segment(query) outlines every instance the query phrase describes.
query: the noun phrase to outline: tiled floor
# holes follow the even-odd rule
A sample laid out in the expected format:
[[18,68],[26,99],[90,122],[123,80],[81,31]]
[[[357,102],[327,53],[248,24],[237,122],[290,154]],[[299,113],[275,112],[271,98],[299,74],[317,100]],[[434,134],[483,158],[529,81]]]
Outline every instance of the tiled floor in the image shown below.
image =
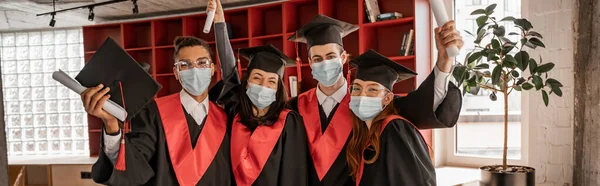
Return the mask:
[[[468,168],[445,167],[444,167],[439,167],[441,168],[436,168],[437,184],[439,186],[452,186],[464,184],[464,186],[472,186],[472,182],[480,179],[480,172],[478,169]],[[475,186],[479,184],[474,184]]]

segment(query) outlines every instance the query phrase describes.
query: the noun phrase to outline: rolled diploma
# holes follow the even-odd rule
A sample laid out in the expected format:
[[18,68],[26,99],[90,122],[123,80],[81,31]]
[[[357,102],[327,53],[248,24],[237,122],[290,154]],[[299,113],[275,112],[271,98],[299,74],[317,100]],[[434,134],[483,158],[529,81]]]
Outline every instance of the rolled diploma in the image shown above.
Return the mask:
[[[430,4],[432,8],[433,13],[437,23],[440,26],[442,26],[449,21],[445,7],[445,6],[442,0],[430,0]],[[451,58],[456,56],[459,54],[459,50],[456,46],[453,46],[446,48],[447,55]]]
[[205,33],[209,33],[211,28],[211,24],[212,25],[215,13],[215,10],[214,10],[207,12],[207,19],[206,19],[203,31]]
[[[52,75],[52,78],[68,88],[72,90],[78,94],[81,94],[86,88],[81,85],[75,80],[68,75],[66,73],[59,69],[59,71],[55,71]],[[125,111],[122,107],[111,100],[110,99],[103,105],[103,109],[121,121],[124,121],[127,115]]]

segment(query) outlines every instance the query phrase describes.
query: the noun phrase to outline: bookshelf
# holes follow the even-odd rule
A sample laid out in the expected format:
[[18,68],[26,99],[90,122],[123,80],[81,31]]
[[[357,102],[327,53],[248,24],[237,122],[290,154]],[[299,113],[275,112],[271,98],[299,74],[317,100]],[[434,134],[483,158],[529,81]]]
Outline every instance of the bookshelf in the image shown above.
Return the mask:
[[[360,29],[344,38],[344,47],[351,57],[360,55],[370,49],[374,49],[393,60],[418,72],[418,76],[409,80],[396,84],[393,91],[396,95],[403,95],[412,90],[427,77],[431,68],[430,10],[428,0],[378,0],[381,13],[396,12],[403,14],[403,18],[372,23],[369,22],[365,14],[363,0],[291,0],[248,7],[225,10],[225,18],[232,28],[231,44],[234,49],[271,44],[280,49],[292,59],[296,59],[296,43],[286,41],[297,29],[311,20],[318,14],[322,14],[357,25]],[[173,39],[178,36],[193,36],[206,40],[212,48],[216,69],[220,69],[216,50],[214,32],[203,34],[202,28],[206,19],[206,13],[200,12],[198,14],[160,18],[153,18],[145,20],[87,26],[83,27],[85,58],[86,62],[93,56],[96,50],[108,36],[116,40],[137,61],[151,64],[150,74],[164,87],[158,92],[157,98],[181,91],[181,87],[173,73]],[[289,87],[289,76],[298,76],[301,81],[299,94],[316,86],[317,81],[312,78],[310,67],[307,62],[308,54],[305,44],[298,44],[298,50],[302,63],[295,67],[286,67],[283,79],[286,87]],[[88,115],[90,144],[90,156],[97,156],[100,149],[101,120]],[[411,56],[401,56],[400,51],[402,40],[402,35],[411,29],[415,29],[415,54]],[[216,70],[212,83],[220,81],[220,70]],[[422,131],[427,141],[431,143],[431,131]],[[241,70],[245,72],[248,62],[241,58]],[[346,63],[344,75],[350,67]]]

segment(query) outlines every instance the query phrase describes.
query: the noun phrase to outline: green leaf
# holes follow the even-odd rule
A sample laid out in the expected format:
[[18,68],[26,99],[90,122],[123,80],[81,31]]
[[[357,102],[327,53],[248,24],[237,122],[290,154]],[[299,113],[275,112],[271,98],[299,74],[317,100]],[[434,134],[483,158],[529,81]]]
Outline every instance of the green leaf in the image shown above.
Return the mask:
[[491,42],[493,48],[495,49],[499,49],[500,48],[500,44],[498,40],[496,39],[492,39]]
[[541,40],[537,38],[530,38],[529,41],[530,43],[536,46],[542,47],[545,48],[545,46]]
[[522,91],[522,90],[521,86],[517,85],[513,87],[515,88],[514,89],[517,91]]
[[453,72],[453,76],[458,83],[458,85],[461,85],[465,78],[464,77],[466,73],[466,66],[462,65],[456,65],[454,68]]
[[471,87],[473,87],[477,86],[476,75],[472,76],[471,77],[467,82],[467,85]]
[[548,96],[547,92],[544,90],[542,90],[543,100],[545,105],[548,106],[549,99]]
[[492,92],[489,97],[491,99],[489,100],[496,101],[497,99],[497,97],[495,93],[493,92]]
[[510,32],[509,35],[521,35],[518,33],[514,32]]
[[562,97],[563,93],[562,95],[562,91],[560,87],[554,87],[550,90],[552,90],[552,92],[554,92],[557,96]]
[[530,72],[531,74],[535,74],[537,66],[537,63],[536,62],[532,57],[529,61],[529,66]]
[[482,16],[481,16],[476,19],[476,21],[479,27],[481,27],[485,26],[487,19],[488,21],[488,16],[484,16],[486,15]]
[[489,64],[485,63],[483,63],[478,65],[473,69],[489,69]]
[[[484,71],[483,74],[489,77],[490,75],[491,77],[491,72],[489,71]],[[486,84],[487,84],[487,83],[486,82]]]
[[506,31],[504,26],[499,26],[495,28],[494,29],[493,33],[497,36],[504,36]]
[[541,65],[536,68],[535,71],[535,72],[542,73],[548,72],[554,68],[555,64],[553,63],[548,63]]
[[533,76],[532,82],[534,83],[534,84],[536,88],[536,90],[540,90],[543,86],[543,81],[540,76],[534,75]]
[[498,5],[496,4],[492,4],[485,8],[486,15],[491,15],[496,7]]
[[529,31],[527,34],[527,36],[531,36],[538,37],[541,39],[543,39],[543,37],[540,33],[533,31]]
[[484,14],[487,12],[483,9],[476,9],[478,10],[474,10],[470,15],[475,15]]
[[526,19],[515,19],[513,22],[514,24],[523,30],[528,31],[533,28],[532,24]]
[[518,79],[516,85],[520,85],[524,83],[525,81],[526,80],[522,77]]
[[520,75],[518,71],[512,71],[512,73],[511,73],[513,77],[517,78],[517,77],[521,76]]
[[475,35],[470,32],[466,30],[463,31],[465,32],[471,36],[475,37]]
[[511,68],[516,65],[518,66],[518,62],[514,57],[510,55],[506,55],[504,58],[503,62],[504,62],[505,67],[509,67]]
[[500,82],[500,76],[502,73],[502,67],[499,65],[498,65],[493,69],[492,76],[492,84],[494,85],[498,85]]
[[511,16],[506,16],[508,17],[505,17],[499,21],[514,21],[515,19],[515,18]]
[[503,46],[514,46],[516,43],[513,42],[509,39],[503,36],[499,36],[500,40],[502,40],[504,42]]
[[478,86],[473,86],[475,87],[471,87],[469,91],[470,94],[474,95],[478,95],[479,91],[480,91],[480,87]]
[[528,64],[527,64],[530,58],[529,59],[529,54],[525,51],[521,51],[516,54],[515,55],[514,59],[516,60],[517,67],[522,71],[523,71],[527,68]]
[[533,88],[533,85],[527,82],[522,84],[522,88],[525,90],[529,90]]
[[474,52],[476,53],[472,53],[468,58],[468,64],[470,64],[480,59],[482,55],[482,52]]
[[552,87],[562,87],[563,85],[557,80],[552,78],[549,78],[546,80],[546,84],[550,85]]

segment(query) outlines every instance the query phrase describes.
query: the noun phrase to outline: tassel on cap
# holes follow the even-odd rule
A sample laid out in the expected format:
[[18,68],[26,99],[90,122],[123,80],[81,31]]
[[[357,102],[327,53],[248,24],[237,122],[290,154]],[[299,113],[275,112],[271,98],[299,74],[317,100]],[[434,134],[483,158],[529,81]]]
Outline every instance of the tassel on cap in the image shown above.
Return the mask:
[[[117,159],[115,165],[115,170],[120,171],[124,171],[126,170],[125,153],[126,152],[125,145],[125,134],[129,132],[129,121],[124,121],[124,125],[123,125],[121,137],[122,137],[119,150]],[[123,91],[123,87],[121,82],[119,82],[120,89],[122,97],[122,101],[123,107],[126,114],[126,108],[125,104]]]
[[242,74],[242,70],[240,58],[240,50],[238,47],[237,58],[237,64],[238,74],[241,78]]
[[298,38],[298,34],[296,31],[296,40],[295,44],[296,58],[297,78],[297,92],[300,92],[301,88],[302,77],[301,68],[301,59],[299,55],[299,42],[297,42]]

